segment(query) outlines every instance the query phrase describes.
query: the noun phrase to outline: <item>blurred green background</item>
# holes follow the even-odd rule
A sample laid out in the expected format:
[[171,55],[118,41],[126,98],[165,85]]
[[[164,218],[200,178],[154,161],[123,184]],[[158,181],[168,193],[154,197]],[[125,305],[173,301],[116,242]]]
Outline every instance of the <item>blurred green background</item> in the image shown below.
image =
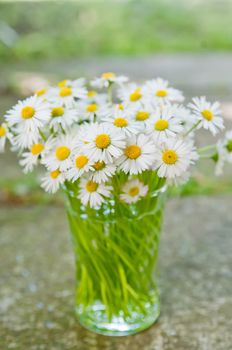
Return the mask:
[[[84,74],[96,74],[100,69],[105,68],[107,62],[113,59],[113,64],[122,73],[132,72],[132,78],[136,71],[140,71],[140,76],[144,77],[143,73],[148,71],[145,60],[143,65],[134,60],[139,57],[151,57],[151,61],[157,55],[161,55],[159,60],[167,59],[166,66],[169,72],[175,71],[176,67],[198,55],[209,55],[216,52],[226,55],[232,51],[232,0],[149,0],[67,1],[0,1],[0,114],[15,104],[18,98],[23,98],[44,83],[65,78],[71,72],[67,78]],[[15,155],[8,152],[5,156],[0,155],[1,168],[0,189],[0,201],[18,203],[36,200],[48,201],[38,188],[37,180],[34,174],[25,177],[17,163]],[[205,175],[196,174],[193,180],[185,187],[175,192],[175,194],[206,194],[226,192],[232,191],[232,181],[230,175],[219,181],[212,177],[212,167],[207,163],[204,167]],[[215,91],[223,96],[225,89],[219,81]],[[198,85],[190,81],[191,94],[197,94]],[[173,54],[179,55],[175,60],[175,64],[170,69],[168,61],[173,60]],[[133,68],[129,67],[131,62],[135,62]],[[178,63],[179,56],[183,60]],[[209,90],[212,84],[207,85]],[[82,62],[87,62],[84,67]],[[204,90],[205,95],[209,92]]]
[[190,51],[191,52],[223,50],[232,50],[232,0],[181,0],[175,1],[171,0],[91,1],[52,1],[32,2],[28,1],[4,2],[0,3],[0,61],[19,61],[44,59],[49,58],[82,57],[96,55],[139,55],[160,52]]

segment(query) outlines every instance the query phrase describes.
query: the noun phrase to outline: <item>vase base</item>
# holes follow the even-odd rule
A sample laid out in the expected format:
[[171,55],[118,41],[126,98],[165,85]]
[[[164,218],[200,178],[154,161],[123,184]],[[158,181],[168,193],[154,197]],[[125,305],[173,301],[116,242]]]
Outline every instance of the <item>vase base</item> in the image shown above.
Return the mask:
[[148,312],[145,314],[140,314],[134,311],[131,316],[127,318],[113,316],[111,320],[112,321],[108,321],[104,311],[104,306],[99,303],[94,305],[89,312],[80,312],[79,308],[76,309],[76,313],[79,321],[82,326],[87,329],[91,331],[102,335],[111,336],[125,336],[135,334],[144,330],[148,328],[157,321],[160,313],[159,303],[147,306]]

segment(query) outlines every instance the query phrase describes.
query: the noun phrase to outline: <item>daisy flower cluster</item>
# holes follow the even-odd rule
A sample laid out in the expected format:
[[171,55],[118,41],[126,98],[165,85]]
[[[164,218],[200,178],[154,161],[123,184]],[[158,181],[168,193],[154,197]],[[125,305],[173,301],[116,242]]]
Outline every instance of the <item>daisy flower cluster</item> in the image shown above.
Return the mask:
[[[12,150],[18,153],[20,165],[26,173],[33,171],[36,166],[41,166],[45,169],[40,184],[46,192],[54,193],[66,183],[74,183],[77,189],[77,195],[83,205],[98,209],[102,204],[115,198],[126,205],[137,203],[153,193],[152,180],[155,176],[167,185],[179,184],[187,181],[191,166],[195,164],[202,152],[195,147],[195,133],[202,128],[215,135],[224,128],[219,102],[209,103],[205,97],[193,98],[191,103],[184,105],[184,97],[181,91],[170,86],[168,81],[159,78],[150,80],[142,84],[131,83],[126,76],[119,76],[112,72],[107,72],[89,82],[83,79],[61,81],[58,85],[36,91],[34,95],[18,103],[5,114],[4,121],[0,127],[0,151],[3,152],[7,139]],[[224,141],[218,144],[217,148],[221,164],[226,158],[232,162],[232,134],[228,133]]]

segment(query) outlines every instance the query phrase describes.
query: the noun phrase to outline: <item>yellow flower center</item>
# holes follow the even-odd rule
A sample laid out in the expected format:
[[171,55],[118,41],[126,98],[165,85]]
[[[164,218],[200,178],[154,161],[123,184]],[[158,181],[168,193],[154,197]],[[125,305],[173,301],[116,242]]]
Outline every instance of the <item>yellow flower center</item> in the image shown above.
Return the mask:
[[93,90],[89,90],[91,91],[88,91],[87,96],[89,97],[93,97],[97,95],[97,92]]
[[163,131],[168,128],[169,124],[167,120],[159,119],[155,124],[155,126],[154,124],[156,130],[159,131]]
[[72,95],[72,89],[69,87],[63,86],[65,87],[61,87],[60,90],[59,95],[62,97],[64,97]]
[[85,155],[81,155],[77,157],[76,160],[76,167],[80,169],[84,167],[88,162],[88,157],[85,156]]
[[33,107],[29,106],[24,106],[26,107],[23,107],[21,111],[21,115],[23,119],[29,119],[33,117],[35,113],[35,109]]
[[54,107],[52,110],[52,117],[59,117],[63,115],[64,114],[64,110],[63,107]]
[[138,195],[139,191],[139,188],[136,186],[130,188],[128,194],[129,192],[129,195],[133,197],[137,195]]
[[124,110],[124,108],[123,104],[118,104],[118,109],[120,110]]
[[124,118],[120,117],[116,118],[115,117],[114,124],[117,128],[118,127],[124,127],[128,125],[128,121]]
[[141,90],[142,89],[138,88],[135,90],[130,95],[130,100],[131,102],[135,102],[137,101],[142,97]]
[[50,177],[53,179],[55,179],[62,173],[58,170],[53,170],[55,171],[50,172]]
[[4,137],[6,134],[6,129],[2,126],[0,126],[0,137]]
[[99,185],[95,182],[90,180],[86,183],[86,190],[89,192],[95,192],[97,190],[98,186]]
[[41,153],[43,151],[44,147],[44,145],[39,143],[38,144],[34,144],[31,148],[31,152],[33,155],[37,155]]
[[162,158],[164,163],[168,165],[172,165],[176,163],[178,159],[178,156],[176,152],[172,150],[165,150],[163,153]]
[[61,88],[66,86],[67,84],[67,79],[60,81],[58,84],[59,87]]
[[155,94],[156,94],[157,97],[166,97],[168,93],[166,90],[160,89],[161,90],[157,90]]
[[71,152],[69,148],[65,146],[61,146],[57,148],[56,151],[56,156],[58,159],[58,160],[62,161],[68,158]]
[[107,73],[103,73],[101,76],[101,78],[108,80],[112,79],[116,77],[115,73],[111,72],[105,72]]
[[95,140],[95,143],[98,148],[103,149],[107,148],[110,144],[111,141],[109,135],[105,134],[101,134],[97,136]]
[[97,161],[99,162],[95,162],[95,164],[93,166],[96,171],[98,171],[104,169],[106,165],[104,161]]
[[45,94],[46,93],[46,89],[44,88],[42,89],[41,89],[37,91],[36,90],[36,95],[39,96],[41,96]]
[[141,154],[141,148],[139,146],[135,145],[132,145],[128,146],[125,150],[125,154],[128,158],[133,159],[137,159]]
[[149,114],[150,116],[149,112],[143,111],[138,111],[136,115],[136,120],[139,121],[143,121],[149,118]]
[[96,104],[92,103],[94,104],[90,104],[86,107],[86,111],[92,113],[90,112],[95,112],[98,108],[97,104]]
[[213,118],[213,113],[209,110],[203,110],[201,113],[204,118],[208,121],[211,121]]

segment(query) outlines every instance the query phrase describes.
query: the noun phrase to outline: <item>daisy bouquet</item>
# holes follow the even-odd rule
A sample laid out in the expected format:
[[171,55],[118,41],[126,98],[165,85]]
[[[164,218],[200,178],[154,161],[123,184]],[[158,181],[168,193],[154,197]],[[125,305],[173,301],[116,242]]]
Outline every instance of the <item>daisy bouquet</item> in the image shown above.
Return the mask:
[[117,335],[134,333],[147,327],[155,321],[159,314],[159,301],[154,272],[158,251],[164,203],[167,187],[182,184],[188,180],[191,168],[201,157],[208,157],[217,162],[216,172],[221,173],[225,161],[232,162],[232,133],[228,132],[225,138],[216,144],[199,149],[195,145],[195,137],[197,130],[203,128],[215,135],[224,128],[219,103],[209,103],[205,97],[193,98],[192,102],[185,106],[182,92],[169,86],[168,82],[160,78],[148,81],[140,85],[128,81],[127,77],[108,72],[89,82],[84,79],[64,80],[54,87],[47,87],[38,91],[32,96],[18,103],[5,114],[4,121],[0,128],[0,151],[4,150],[6,139],[10,142],[12,150],[17,152],[20,158],[19,162],[25,172],[32,172],[37,165],[42,170],[41,185],[46,192],[54,193],[62,187],[67,199],[67,210],[74,246],[76,262],[76,311],[80,322],[88,328],[104,334],[112,334]]

